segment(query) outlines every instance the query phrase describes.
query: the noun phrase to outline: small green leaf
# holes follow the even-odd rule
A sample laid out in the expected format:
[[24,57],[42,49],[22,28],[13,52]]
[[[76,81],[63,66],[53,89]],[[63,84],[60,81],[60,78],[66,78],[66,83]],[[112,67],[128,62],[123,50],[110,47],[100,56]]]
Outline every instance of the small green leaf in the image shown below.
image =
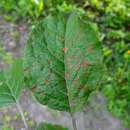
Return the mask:
[[16,103],[17,100],[20,94],[21,90],[23,86],[23,71],[22,60],[17,59],[17,61],[16,59],[13,63],[10,67],[11,68],[1,71],[0,72],[0,107],[10,105],[8,104]]
[[66,128],[64,128],[58,125],[46,124],[47,123],[42,123],[38,126],[37,130],[69,130]]

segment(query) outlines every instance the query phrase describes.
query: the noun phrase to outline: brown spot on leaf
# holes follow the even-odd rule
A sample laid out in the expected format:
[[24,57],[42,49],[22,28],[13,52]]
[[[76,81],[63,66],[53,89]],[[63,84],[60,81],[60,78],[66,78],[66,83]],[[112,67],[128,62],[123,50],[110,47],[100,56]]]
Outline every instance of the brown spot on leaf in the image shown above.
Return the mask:
[[31,89],[33,92],[36,91],[37,87],[37,85],[34,85]]
[[69,76],[70,76],[68,72],[65,72],[65,78],[69,78]]
[[79,88],[79,90],[82,90],[84,87],[84,85],[80,85]]
[[51,64],[51,62],[52,61],[48,60],[48,64]]
[[82,65],[82,67],[86,67],[91,64],[87,61],[84,61]]
[[92,46],[90,46],[87,51],[90,53],[94,53],[93,52],[94,47]]
[[79,82],[80,78],[81,77],[77,77],[74,79],[74,83],[75,83]]
[[79,81],[80,79],[80,77],[77,77],[75,80]]
[[64,53],[67,53],[68,49],[69,48],[64,47],[66,48],[63,48]]
[[48,85],[49,81],[47,80],[45,80],[45,85]]
[[79,71],[81,67],[80,63],[77,67],[77,71]]

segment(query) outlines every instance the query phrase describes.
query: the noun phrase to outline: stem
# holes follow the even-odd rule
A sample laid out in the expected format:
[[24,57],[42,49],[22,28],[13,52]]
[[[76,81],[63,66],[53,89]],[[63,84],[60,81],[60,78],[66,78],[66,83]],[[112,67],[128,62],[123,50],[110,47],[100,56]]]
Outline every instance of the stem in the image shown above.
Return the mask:
[[83,128],[81,129],[86,130],[85,125],[84,113],[82,111],[81,115],[82,113],[82,121],[81,119],[82,124],[81,124]]
[[77,129],[76,120],[73,114],[71,113],[72,122],[73,128],[73,130],[79,130]]
[[28,130],[28,126],[23,112],[22,108],[19,102],[17,100],[16,105],[21,116],[23,122],[26,129],[27,130]]

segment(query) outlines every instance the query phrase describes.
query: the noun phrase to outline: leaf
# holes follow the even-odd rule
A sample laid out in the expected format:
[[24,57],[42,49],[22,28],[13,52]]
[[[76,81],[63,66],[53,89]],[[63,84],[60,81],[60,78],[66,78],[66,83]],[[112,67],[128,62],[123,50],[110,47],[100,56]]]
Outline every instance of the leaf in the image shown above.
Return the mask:
[[1,71],[0,74],[0,107],[6,106],[16,102],[17,101],[20,94],[21,90],[23,86],[23,71],[22,60],[18,59],[14,61],[12,65],[11,65],[9,69]]
[[3,125],[2,130],[13,130],[13,128],[10,128],[6,126],[4,126]]
[[69,130],[58,125],[46,124],[47,123],[42,123],[38,126],[37,130]]
[[82,108],[86,102],[90,94],[95,90],[101,79],[103,67],[102,62],[101,44],[100,44],[98,36],[98,32],[94,24],[85,22],[81,19],[79,17],[76,13],[72,13],[68,18],[63,15],[53,16],[49,16],[37,25],[33,29],[28,41],[25,51],[25,60],[24,64],[25,72],[25,78],[29,84],[30,88],[34,94],[36,98],[40,103],[48,106],[48,107],[62,111],[69,111],[73,112],[78,110]]

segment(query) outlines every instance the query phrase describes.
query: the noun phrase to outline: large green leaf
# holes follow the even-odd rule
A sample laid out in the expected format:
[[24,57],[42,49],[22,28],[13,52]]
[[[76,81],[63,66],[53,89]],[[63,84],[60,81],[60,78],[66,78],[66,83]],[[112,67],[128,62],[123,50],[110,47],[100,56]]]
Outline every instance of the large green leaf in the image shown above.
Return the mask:
[[38,128],[35,130],[69,130],[58,125],[54,125],[45,123],[40,123],[42,124],[39,124]]
[[29,81],[29,85],[35,96],[38,101],[42,104],[48,105],[51,108],[63,111],[69,111],[73,112],[81,108],[86,102],[91,92],[94,91],[102,77],[102,71],[103,69],[102,62],[101,45],[98,36],[98,32],[94,24],[84,22],[76,13],[72,13],[69,17],[61,15],[55,16],[49,16],[33,28],[32,32],[28,41],[25,51],[25,76],[26,81]]
[[22,60],[19,59],[15,60],[14,60],[13,64],[9,67],[10,68],[2,71],[0,71],[0,107],[10,105],[8,104],[16,103],[20,94],[21,90],[23,86],[23,71]]

